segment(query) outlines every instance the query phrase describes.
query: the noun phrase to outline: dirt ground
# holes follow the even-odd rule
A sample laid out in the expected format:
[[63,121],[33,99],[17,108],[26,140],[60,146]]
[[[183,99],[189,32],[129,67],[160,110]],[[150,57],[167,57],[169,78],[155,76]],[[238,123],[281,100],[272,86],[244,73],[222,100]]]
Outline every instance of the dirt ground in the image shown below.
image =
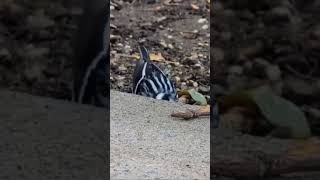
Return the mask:
[[[207,1],[199,0],[175,1],[170,2],[160,1],[138,1],[132,2],[112,1],[111,6],[111,75],[112,89],[128,92],[132,92],[132,76],[136,61],[136,59],[131,56],[138,52],[138,46],[143,45],[149,49],[152,54],[160,53],[165,59],[154,63],[161,67],[173,80],[178,90],[195,88],[205,95],[209,96],[209,86],[210,74],[209,69],[210,65],[209,58],[209,44],[210,40],[209,19],[209,5]],[[199,9],[192,8],[192,5]]]
[[71,39],[76,29],[75,23],[77,18],[81,12],[80,6],[69,1],[39,1],[5,0],[0,2],[0,86],[14,90],[30,93],[36,95],[51,97],[62,99],[69,99],[71,96],[70,86],[71,78],[71,68],[72,64],[71,59]]

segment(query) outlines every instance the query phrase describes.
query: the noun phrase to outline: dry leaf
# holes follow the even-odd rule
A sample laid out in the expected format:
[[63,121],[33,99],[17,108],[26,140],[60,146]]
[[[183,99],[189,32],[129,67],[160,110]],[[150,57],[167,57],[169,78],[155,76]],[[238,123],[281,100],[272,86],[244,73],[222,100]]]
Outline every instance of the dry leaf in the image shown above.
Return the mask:
[[187,103],[189,102],[191,97],[189,96],[191,95],[181,95],[183,96],[179,97],[179,102],[181,102],[185,104],[189,104]]
[[180,118],[185,119],[183,120],[188,120],[198,118],[201,116],[210,116],[210,112],[202,112],[199,110],[194,110],[188,109],[184,112],[175,112],[171,114],[171,117]]
[[320,154],[320,143],[319,139],[313,140],[315,139],[312,139],[308,140],[304,140],[300,143],[298,143],[298,146],[290,150],[289,150],[287,154],[290,155],[302,156],[315,155]]
[[210,105],[205,105],[207,106],[202,106],[199,110],[199,112],[203,112],[202,113],[206,112],[210,113]]
[[[151,53],[150,56],[150,60],[153,61],[162,62],[166,61],[164,57],[163,57],[161,53]],[[134,54],[129,57],[136,58],[134,59],[138,60],[140,59],[140,55],[137,53]]]
[[156,7],[151,10],[158,12],[156,11],[159,11],[163,9],[163,6],[156,6]]
[[200,9],[199,6],[195,5],[196,4],[191,4],[191,8],[194,10],[199,10]]
[[165,61],[165,59],[160,52],[158,53],[154,53],[156,54],[151,53],[150,56],[150,60],[154,61],[161,62]]
[[[173,64],[175,64],[178,62],[170,61],[165,59],[160,52],[158,53],[151,53],[150,55],[150,59],[151,61],[162,62]],[[140,55],[137,53],[135,53],[131,55],[121,55],[121,56],[133,58],[136,60],[139,60],[140,59]]]
[[187,39],[196,39],[198,35],[198,33],[190,32],[180,32],[180,33],[182,36],[183,37]]
[[136,53],[134,54],[132,54],[131,57],[137,60],[141,59],[140,58],[140,55]]

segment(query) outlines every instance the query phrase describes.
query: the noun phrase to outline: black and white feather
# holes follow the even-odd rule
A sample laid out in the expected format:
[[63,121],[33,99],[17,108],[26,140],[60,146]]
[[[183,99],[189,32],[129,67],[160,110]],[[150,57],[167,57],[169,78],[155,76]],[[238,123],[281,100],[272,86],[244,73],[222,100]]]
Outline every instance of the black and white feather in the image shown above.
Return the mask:
[[74,71],[73,94],[73,101],[86,104],[92,104],[103,107],[108,107],[109,99],[109,71],[109,27],[109,2],[102,0],[93,0],[89,1],[86,1],[84,11],[78,28],[78,32],[75,37],[76,42],[75,44]]
[[169,77],[164,74],[162,70],[150,61],[149,52],[145,47],[140,47],[140,61],[137,62],[134,73],[133,78],[133,93],[136,94],[157,99],[172,101],[178,101],[177,93],[176,89],[173,83],[169,78]]

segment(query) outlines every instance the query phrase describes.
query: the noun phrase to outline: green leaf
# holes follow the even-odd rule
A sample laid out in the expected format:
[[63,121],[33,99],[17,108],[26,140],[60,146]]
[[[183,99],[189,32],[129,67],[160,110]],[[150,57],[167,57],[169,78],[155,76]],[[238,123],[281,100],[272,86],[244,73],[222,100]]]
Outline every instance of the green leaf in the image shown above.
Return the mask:
[[304,114],[296,105],[289,101],[279,96],[277,96],[270,92],[262,89],[258,90],[248,92],[252,97],[261,112],[267,120],[277,128],[282,128],[289,129],[291,133],[291,137],[296,138],[306,138],[311,135],[310,128],[307,122],[306,118]]
[[226,112],[227,110],[238,106],[247,108],[259,114],[267,121],[273,125],[276,129],[281,130],[285,137],[298,138],[305,138],[310,137],[311,133],[309,125],[304,114],[296,105],[289,101],[283,98],[272,93],[272,91],[264,88],[257,89],[248,91],[238,91],[230,94],[218,99],[219,103],[219,108],[222,109],[222,112]]
[[193,100],[195,101],[197,105],[207,105],[207,101],[205,97],[200,93],[194,90],[195,89],[192,89],[188,90],[188,92]]

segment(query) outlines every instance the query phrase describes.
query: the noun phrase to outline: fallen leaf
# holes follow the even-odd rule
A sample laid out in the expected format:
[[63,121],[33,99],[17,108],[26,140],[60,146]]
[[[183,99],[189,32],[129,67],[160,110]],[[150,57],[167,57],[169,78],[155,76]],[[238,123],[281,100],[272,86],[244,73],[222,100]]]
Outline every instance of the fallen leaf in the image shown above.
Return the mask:
[[236,106],[245,107],[253,111],[257,111],[267,121],[271,124],[276,128],[283,129],[289,129],[287,137],[298,138],[308,138],[311,134],[309,125],[304,114],[296,105],[289,101],[283,98],[263,89],[256,89],[254,90],[246,91],[242,91],[236,92],[219,99],[219,103],[223,111],[226,111],[231,108]]
[[200,105],[207,105],[207,101],[205,97],[200,93],[193,89],[191,89],[188,91],[190,95],[195,102],[195,104]]
[[199,6],[195,5],[196,4],[191,4],[191,8],[194,10],[199,10],[200,9]]
[[162,10],[163,8],[163,6],[157,6],[152,9],[152,10],[156,12]]
[[183,118],[184,120],[188,120],[198,118],[201,116],[210,116],[210,111],[208,112],[201,112],[200,110],[196,110],[188,109],[184,112],[175,112],[171,113],[171,117],[179,118]]
[[160,52],[158,53],[154,53],[156,54],[151,53],[150,56],[150,60],[160,62],[167,61],[165,59]]
[[189,95],[183,95],[179,97],[179,102],[181,102],[185,104],[188,104],[190,97]]
[[[154,53],[156,54],[151,53],[150,56],[150,60],[153,61],[161,62],[165,61],[165,59],[162,55],[161,53]],[[134,54],[129,57],[135,58],[134,59],[138,60],[140,59],[140,55],[137,53]]]
[[319,139],[315,140],[314,139],[310,139],[299,143],[298,144],[296,147],[289,149],[287,153],[288,155],[303,156],[317,155],[320,154],[320,143]]
[[181,36],[187,39],[196,39],[198,35],[198,33],[190,32],[180,32]]
[[179,97],[182,96],[186,95],[187,96],[191,98],[190,93],[189,95],[188,89],[182,89],[184,90],[180,90],[178,93]]
[[308,138],[311,134],[309,125],[304,114],[296,105],[289,101],[268,91],[262,90],[256,90],[250,92],[251,96],[259,108],[261,112],[268,121],[273,125],[277,127],[289,129],[293,138]]
[[206,112],[210,113],[210,105],[205,105],[207,106],[201,106],[201,109],[200,107],[199,112]]

